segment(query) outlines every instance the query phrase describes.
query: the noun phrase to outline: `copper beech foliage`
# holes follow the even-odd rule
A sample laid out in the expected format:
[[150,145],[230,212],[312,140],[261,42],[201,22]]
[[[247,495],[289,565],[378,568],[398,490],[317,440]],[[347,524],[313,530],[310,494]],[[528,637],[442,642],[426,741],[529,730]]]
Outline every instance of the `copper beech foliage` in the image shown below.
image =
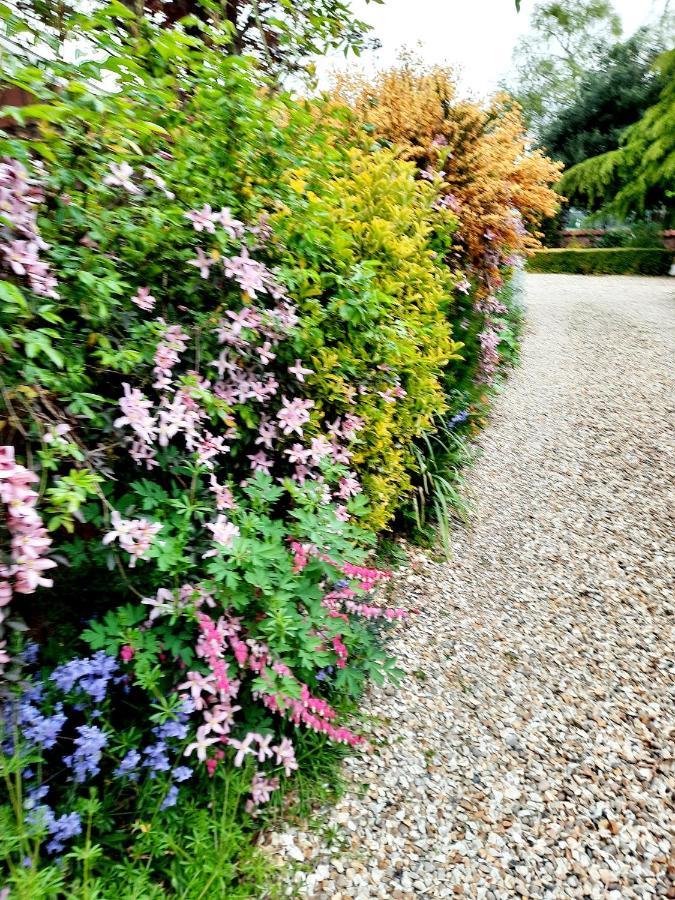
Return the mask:
[[352,129],[363,134],[364,140],[394,147],[403,158],[412,160],[427,173],[443,173],[443,191],[459,216],[457,238],[463,266],[478,277],[478,293],[488,292],[498,274],[498,267],[508,255],[524,255],[539,247],[537,227],[542,218],[555,214],[560,199],[553,188],[560,176],[562,166],[529,145],[519,106],[506,94],[497,95],[487,106],[458,98],[453,70],[439,66],[427,67],[406,56],[398,66],[381,72],[372,80],[351,73],[337,77],[333,92],[335,100],[353,110]]

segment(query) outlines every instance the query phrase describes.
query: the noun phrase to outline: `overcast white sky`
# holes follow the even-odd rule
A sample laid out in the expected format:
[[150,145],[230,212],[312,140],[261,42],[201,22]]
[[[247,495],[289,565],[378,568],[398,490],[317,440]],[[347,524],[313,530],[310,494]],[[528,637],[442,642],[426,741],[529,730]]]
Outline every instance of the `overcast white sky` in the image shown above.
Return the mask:
[[[364,55],[361,59],[368,70],[376,66],[385,66],[395,62],[400,48],[406,46],[417,51],[426,62],[451,64],[460,68],[463,91],[482,96],[493,92],[500,77],[508,72],[512,48],[520,34],[527,30],[528,19],[537,0],[522,0],[521,12],[517,15],[513,0],[387,0],[381,5],[351,0],[356,15],[374,26],[374,33],[382,43],[382,50]],[[655,2],[660,6],[659,0],[613,0],[615,9],[622,17],[625,35],[629,35],[648,18]],[[345,66],[344,57],[338,56],[322,63],[320,69],[322,83],[330,69]],[[355,66],[355,57],[349,56],[349,66]]]

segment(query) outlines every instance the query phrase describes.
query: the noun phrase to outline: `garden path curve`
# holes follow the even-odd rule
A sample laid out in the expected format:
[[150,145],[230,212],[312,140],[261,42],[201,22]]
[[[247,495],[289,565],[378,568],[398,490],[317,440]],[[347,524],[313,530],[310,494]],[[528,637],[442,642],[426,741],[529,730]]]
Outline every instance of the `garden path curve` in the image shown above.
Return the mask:
[[667,867],[675,816],[672,801],[675,570],[673,473],[675,469],[675,285],[674,279],[530,275],[526,277],[528,316],[522,363],[495,402],[493,420],[481,438],[482,455],[467,481],[478,511],[470,529],[457,530],[453,562],[434,562],[418,554],[400,576],[396,602],[420,609],[420,615],[392,631],[391,649],[407,674],[399,688],[371,689],[364,705],[374,752],[347,761],[347,793],[316,828],[271,835],[269,845],[285,861],[305,860],[304,871],[295,873],[294,890],[312,898],[593,898],[675,897],[675,869]]

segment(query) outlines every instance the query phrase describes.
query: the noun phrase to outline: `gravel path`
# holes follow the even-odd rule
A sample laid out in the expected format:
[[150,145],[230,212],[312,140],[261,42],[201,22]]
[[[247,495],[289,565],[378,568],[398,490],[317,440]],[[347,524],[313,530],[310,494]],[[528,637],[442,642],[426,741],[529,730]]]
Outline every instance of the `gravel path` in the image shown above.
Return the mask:
[[495,404],[493,421],[481,439],[483,454],[468,478],[478,511],[472,528],[456,533],[454,561],[440,564],[417,554],[400,578],[396,602],[420,609],[421,615],[392,631],[391,649],[407,673],[399,688],[372,689],[365,703],[374,750],[347,762],[348,791],[323,824],[270,836],[270,847],[284,861],[305,860],[293,883],[300,895],[316,898],[595,898],[675,897],[675,868],[672,855],[673,823],[675,557],[673,530],[675,451],[675,281],[666,279],[529,275],[527,279],[529,322],[521,366]]

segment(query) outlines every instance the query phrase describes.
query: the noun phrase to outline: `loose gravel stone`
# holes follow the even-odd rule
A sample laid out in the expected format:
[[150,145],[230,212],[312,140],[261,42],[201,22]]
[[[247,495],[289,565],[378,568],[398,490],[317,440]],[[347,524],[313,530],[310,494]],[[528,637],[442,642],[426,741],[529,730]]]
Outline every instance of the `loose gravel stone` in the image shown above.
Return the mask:
[[673,864],[675,543],[673,529],[675,452],[675,299],[669,279],[528,275],[528,325],[521,364],[495,402],[493,420],[480,439],[482,454],[468,478],[477,513],[471,527],[455,531],[453,561],[440,563],[415,550],[398,578],[395,601],[421,613],[390,631],[389,649],[407,675],[399,686],[372,687],[364,701],[372,750],[346,760],[347,792],[329,814],[326,830],[284,832],[265,836],[269,852],[290,867],[299,858],[305,867],[288,876],[287,894],[316,898],[503,898],[619,900],[675,896],[675,868]]

